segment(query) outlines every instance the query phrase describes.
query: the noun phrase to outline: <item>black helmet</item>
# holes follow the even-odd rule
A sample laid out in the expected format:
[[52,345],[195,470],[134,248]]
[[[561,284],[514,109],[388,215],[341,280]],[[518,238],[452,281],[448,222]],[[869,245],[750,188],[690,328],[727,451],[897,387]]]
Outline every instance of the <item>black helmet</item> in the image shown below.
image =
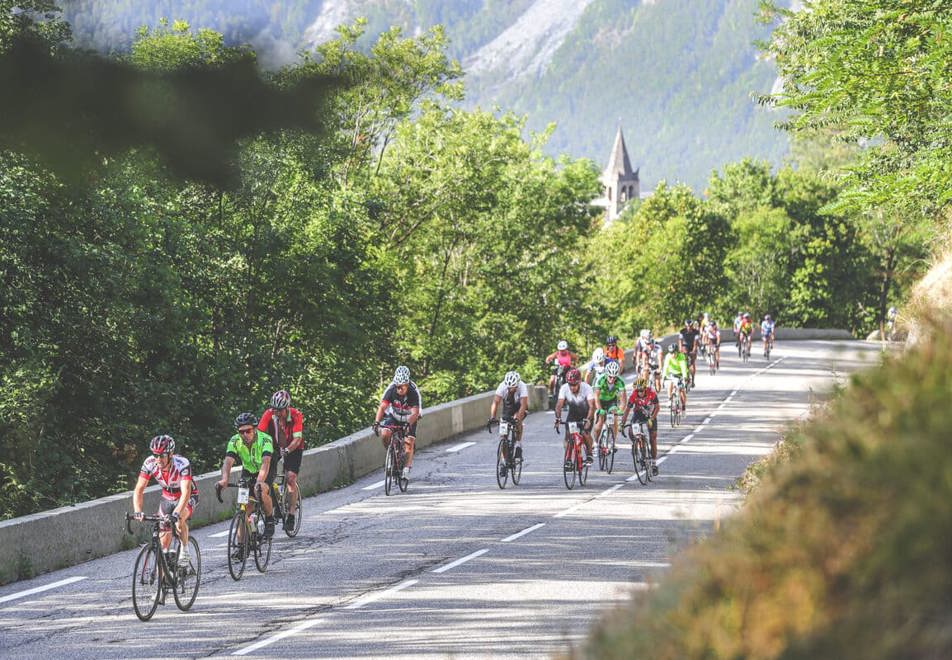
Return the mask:
[[616,344],[618,340],[616,336],[614,335],[609,335],[606,339],[606,344]]
[[236,429],[245,426],[257,426],[258,418],[253,413],[247,412],[242,412],[235,419],[235,425]]

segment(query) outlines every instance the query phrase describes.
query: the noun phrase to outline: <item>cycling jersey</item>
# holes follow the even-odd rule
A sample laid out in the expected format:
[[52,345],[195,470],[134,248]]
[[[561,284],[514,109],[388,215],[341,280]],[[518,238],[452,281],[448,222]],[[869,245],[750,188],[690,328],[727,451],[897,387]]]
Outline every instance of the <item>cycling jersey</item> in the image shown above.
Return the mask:
[[520,381],[514,392],[509,392],[509,387],[503,383],[498,386],[495,394],[501,397],[503,405],[503,418],[510,418],[518,412],[521,406],[521,400],[528,397],[528,389],[525,383]]
[[709,328],[706,333],[707,339],[710,345],[718,346],[720,342],[720,334],[719,330]]
[[774,328],[774,324],[772,321],[770,322],[765,321],[761,323],[761,328],[763,336],[769,336],[773,334]]
[[[246,446],[240,434],[236,434],[229,439],[225,454],[240,462],[247,473],[259,473],[265,456],[273,456],[274,450],[271,436],[261,431],[256,429],[256,437],[250,448]],[[274,471],[274,463],[272,463],[270,473]]]
[[745,321],[740,324],[739,332],[744,335],[748,335],[752,333],[753,328],[750,322]]
[[572,359],[570,351],[566,350],[562,351],[556,351],[556,361],[558,365],[563,367],[567,367],[571,366]]
[[388,404],[385,411],[385,415],[392,420],[403,423],[407,422],[412,413],[412,409],[415,408],[422,411],[422,399],[415,383],[411,381],[408,386],[405,394],[401,396],[397,391],[397,387],[394,383],[389,386],[382,397],[382,401]]
[[624,360],[624,350],[616,345],[614,348],[606,347],[604,351],[605,356],[606,360],[612,360],[622,364]]
[[628,399],[628,404],[636,413],[643,409],[651,409],[658,404],[658,398],[656,392],[650,388],[646,388],[643,395],[639,395],[637,389],[634,389]]
[[663,374],[663,378],[667,378],[670,376],[677,376],[686,380],[688,376],[688,368],[687,357],[682,353],[668,355],[665,359]]
[[146,458],[140,469],[140,476],[149,480],[154,478],[158,484],[162,486],[162,498],[169,500],[178,500],[181,495],[182,482],[192,481],[192,494],[197,496],[198,490],[192,478],[192,473],[190,463],[187,459],[179,455],[173,455],[166,469],[162,469],[158,462],[157,457],[153,455]]
[[623,395],[627,392],[624,382],[620,377],[616,377],[614,384],[609,385],[607,375],[603,374],[598,379],[595,384],[593,389],[598,391],[598,397],[604,407],[614,401],[617,401],[619,394]]
[[[269,408],[263,414],[258,425],[258,430],[268,433],[276,443],[278,448],[286,449],[294,438],[303,438],[303,414],[293,407],[289,409],[288,420],[283,421]],[[303,445],[298,449],[303,449]]]
[[566,421],[580,421],[588,417],[589,401],[594,401],[594,392],[592,388],[588,383],[581,382],[577,393],[571,392],[571,386],[567,383],[563,385],[559,392],[558,399],[562,400],[569,406],[568,416]]
[[698,330],[693,328],[689,330],[682,330],[679,334],[679,339],[682,343],[686,352],[692,352],[699,334]]

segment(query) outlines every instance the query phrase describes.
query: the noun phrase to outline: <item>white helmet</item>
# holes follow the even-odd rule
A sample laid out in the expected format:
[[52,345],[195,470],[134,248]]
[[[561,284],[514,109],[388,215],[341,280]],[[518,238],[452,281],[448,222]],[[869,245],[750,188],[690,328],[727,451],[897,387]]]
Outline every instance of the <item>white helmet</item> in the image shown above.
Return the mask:
[[644,339],[648,339],[650,336],[650,330],[646,329],[642,329],[640,332],[640,337]]
[[397,385],[408,384],[410,381],[410,372],[408,367],[402,365],[397,367],[393,379],[393,384]]
[[605,365],[605,372],[606,376],[613,377],[617,377],[620,372],[620,368],[618,362],[612,361]]
[[516,387],[520,382],[520,376],[517,372],[513,371],[508,371],[505,376],[503,382],[506,387]]
[[569,349],[568,348],[568,343],[564,340],[560,340],[557,345],[557,349],[561,351]]
[[605,358],[603,349],[599,347],[593,351],[592,358],[592,364],[599,364],[603,363]]

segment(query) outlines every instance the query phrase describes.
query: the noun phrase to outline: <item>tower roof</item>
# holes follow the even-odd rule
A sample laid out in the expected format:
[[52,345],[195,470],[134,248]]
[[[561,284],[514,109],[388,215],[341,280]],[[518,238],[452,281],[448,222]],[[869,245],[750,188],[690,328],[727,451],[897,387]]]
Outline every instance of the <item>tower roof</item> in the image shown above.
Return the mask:
[[632,168],[623,135],[621,127],[619,126],[614,143],[604,175],[613,178],[617,176],[624,179],[633,178],[637,178],[637,173]]

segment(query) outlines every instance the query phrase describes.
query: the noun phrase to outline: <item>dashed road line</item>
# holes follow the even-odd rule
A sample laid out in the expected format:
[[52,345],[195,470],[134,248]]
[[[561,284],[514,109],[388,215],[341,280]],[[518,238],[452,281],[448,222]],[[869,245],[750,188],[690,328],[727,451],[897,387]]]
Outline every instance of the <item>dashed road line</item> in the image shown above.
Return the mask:
[[365,491],[377,489],[385,485],[385,480],[380,481],[375,483],[368,486],[362,488],[361,490]]
[[349,610],[358,609],[398,592],[417,584],[420,580],[412,579],[400,583],[386,590],[369,594],[348,605],[343,608]]
[[241,649],[231,654],[234,656],[242,656],[267,646],[283,639],[294,635],[302,631],[312,627],[322,621],[322,619],[312,619],[314,620],[305,621],[294,627]]
[[484,548],[440,567],[431,571],[431,572],[441,574],[469,561],[485,554],[490,551],[488,548]]
[[477,444],[477,443],[473,441],[468,441],[470,442],[465,442],[445,450],[446,453],[456,453],[464,449]]
[[77,576],[54,582],[49,584],[0,597],[0,603],[7,602],[60,587],[87,579],[85,576]]
[[512,535],[505,538],[500,541],[506,543],[511,542],[528,534],[546,525],[544,523],[538,523]]

